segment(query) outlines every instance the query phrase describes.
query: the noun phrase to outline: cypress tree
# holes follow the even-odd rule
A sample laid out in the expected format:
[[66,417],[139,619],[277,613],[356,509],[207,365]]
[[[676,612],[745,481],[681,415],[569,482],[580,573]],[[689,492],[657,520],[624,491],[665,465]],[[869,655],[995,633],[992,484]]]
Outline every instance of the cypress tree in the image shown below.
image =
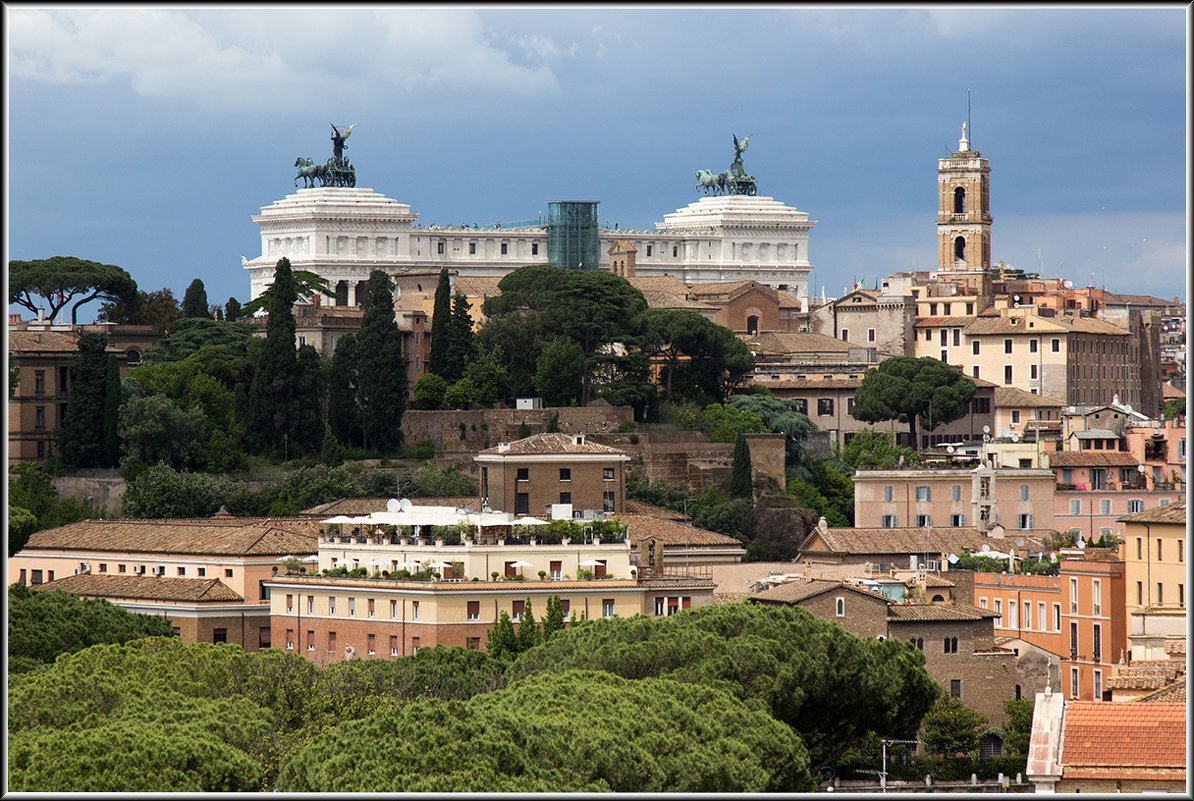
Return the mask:
[[294,382],[297,367],[296,338],[296,325],[292,310],[297,294],[290,263],[287,258],[281,258],[277,264],[274,281],[268,290],[266,336],[261,358],[257,365],[249,392],[250,430],[256,432],[261,441],[275,451],[282,450],[287,438],[293,437],[295,395]]
[[556,633],[564,630],[565,627],[561,601],[558,595],[553,595],[548,598],[546,606],[546,612],[542,627],[542,638],[545,643]]
[[348,446],[360,441],[360,416],[356,401],[357,379],[356,337],[352,334],[346,334],[340,338],[332,358],[329,378],[327,422],[337,439]]
[[241,315],[241,306],[235,297],[230,297],[224,307],[224,316],[226,321],[234,321],[240,319]]
[[83,468],[105,466],[105,422],[108,369],[107,338],[105,334],[89,333],[81,336],[78,342],[78,352],[71,369],[71,395],[65,418],[58,432],[59,448],[63,464],[68,467]]
[[356,341],[357,359],[357,401],[361,416],[361,425],[365,447],[381,450],[400,444],[402,437],[400,423],[405,407],[407,385],[406,360],[402,353],[401,334],[396,325],[391,277],[381,270],[373,270],[366,286],[361,329]]
[[195,278],[190,284],[185,292],[182,307],[182,318],[212,318],[208,306],[207,297],[204,285],[201,279]]
[[532,611],[530,598],[525,603],[525,611],[517,629],[517,647],[519,653],[525,652],[540,642],[540,635]]
[[451,317],[452,315],[450,282],[447,268],[442,268],[434,300],[430,337],[431,335],[428,372],[447,378],[444,372],[450,344]]
[[296,393],[296,414],[295,433],[292,439],[292,449],[297,445],[296,453],[312,453],[318,450],[322,444],[327,388],[321,357],[313,345],[305,344],[299,348],[297,355],[295,383]]
[[104,466],[113,467],[119,463],[120,453],[120,441],[118,433],[119,411],[122,399],[121,392],[121,382],[118,363],[114,355],[109,354],[107,360],[104,417],[103,446],[103,456]]
[[451,383],[463,377],[466,366],[472,360],[475,348],[473,340],[473,322],[469,313],[471,306],[465,295],[458,293],[454,296],[449,328],[449,344],[446,359],[445,372],[440,374]]
[[497,624],[490,630],[487,636],[487,651],[490,656],[496,658],[512,658],[517,655],[518,642],[513,625],[508,613],[503,610],[500,614]]
[[730,487],[730,498],[753,499],[752,476],[752,469],[749,448],[743,435],[739,434],[736,440],[733,457]]

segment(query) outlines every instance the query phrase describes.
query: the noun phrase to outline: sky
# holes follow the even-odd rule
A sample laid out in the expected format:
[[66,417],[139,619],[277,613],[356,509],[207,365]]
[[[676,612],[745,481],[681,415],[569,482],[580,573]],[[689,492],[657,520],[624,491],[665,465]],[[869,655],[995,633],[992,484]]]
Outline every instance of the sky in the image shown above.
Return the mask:
[[1023,269],[1127,293],[1186,299],[1188,259],[1188,10],[1183,6],[757,6],[406,6],[37,6],[6,4],[6,258],[24,260],[63,255],[120,265],[148,292],[169,287],[179,301],[193,278],[202,278],[210,303],[249,299],[249,278],[240,261],[261,255],[260,231],[250,216],[294,190],[295,157],[330,157],[330,125],[356,123],[346,149],[362,185],[411,206],[421,225],[533,220],[554,200],[597,200],[601,222],[652,231],[665,215],[698,199],[694,171],[728,169],[735,136],[752,135],[743,163],[763,194],[810,214],[810,293],[836,296],[858,279],[868,287],[893,271],[936,269],[937,161],[957,149],[962,123],[991,168],[992,258]]

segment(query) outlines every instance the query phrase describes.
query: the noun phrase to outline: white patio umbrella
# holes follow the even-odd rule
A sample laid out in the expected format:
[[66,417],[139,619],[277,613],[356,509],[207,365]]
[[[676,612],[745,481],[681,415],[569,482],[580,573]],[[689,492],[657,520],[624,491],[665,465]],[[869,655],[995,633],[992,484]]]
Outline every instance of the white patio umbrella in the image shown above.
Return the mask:
[[522,560],[519,560],[512,563],[511,562],[511,566],[517,568],[521,571],[521,569],[526,567],[533,566],[533,564]]
[[338,515],[321,522],[328,524],[340,524],[353,522],[354,518],[344,515]]
[[590,559],[577,563],[581,566],[596,566],[604,564],[602,561]]
[[319,559],[318,555],[311,555],[301,560],[302,562],[309,563],[318,563]]
[[428,567],[439,568],[447,568],[452,566],[451,564],[442,561],[438,561],[427,564]]
[[290,555],[288,555],[280,558],[276,560],[278,563],[282,563],[290,559],[293,559],[294,557]]
[[529,526],[548,525],[550,521],[543,520],[532,516],[528,516],[519,518],[512,521],[513,525],[524,525]]

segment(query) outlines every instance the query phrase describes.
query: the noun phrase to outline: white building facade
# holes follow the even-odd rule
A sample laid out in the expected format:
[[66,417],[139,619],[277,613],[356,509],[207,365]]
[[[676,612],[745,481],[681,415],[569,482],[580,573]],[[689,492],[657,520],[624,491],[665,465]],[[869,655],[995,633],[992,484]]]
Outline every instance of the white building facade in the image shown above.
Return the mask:
[[[410,207],[367,188],[323,187],[300,190],[262,209],[253,219],[261,230],[261,256],[241,262],[249,273],[251,298],[259,297],[272,281],[277,260],[287,256],[295,270],[308,270],[326,278],[339,294],[328,301],[341,305],[358,305],[357,293],[373,270],[430,269],[450,268],[462,276],[503,276],[524,265],[547,263],[548,224],[527,223],[504,227],[424,227],[414,224],[419,216]],[[806,299],[809,273],[809,233],[816,223],[799,211],[769,197],[732,195],[705,197],[665,216],[654,232],[599,228],[600,269],[610,270],[608,251],[616,240],[628,240],[637,249],[636,274],[642,276],[673,276],[688,284],[753,280]]]

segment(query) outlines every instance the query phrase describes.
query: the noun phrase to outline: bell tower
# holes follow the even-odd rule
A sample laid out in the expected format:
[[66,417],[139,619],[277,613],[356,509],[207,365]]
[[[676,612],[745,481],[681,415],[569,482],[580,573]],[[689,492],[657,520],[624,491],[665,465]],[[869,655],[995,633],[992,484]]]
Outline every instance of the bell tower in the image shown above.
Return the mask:
[[989,203],[989,164],[977,150],[971,150],[964,122],[957,150],[947,158],[939,160],[938,173],[939,195],[938,230],[939,248],[938,271],[941,278],[978,278],[980,274],[989,273],[991,261],[991,219]]

